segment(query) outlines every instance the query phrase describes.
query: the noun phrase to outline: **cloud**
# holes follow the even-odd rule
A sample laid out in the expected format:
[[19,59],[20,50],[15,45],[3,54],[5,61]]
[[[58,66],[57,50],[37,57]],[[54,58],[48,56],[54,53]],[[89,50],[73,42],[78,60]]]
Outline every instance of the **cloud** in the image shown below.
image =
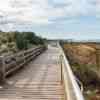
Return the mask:
[[[97,14],[98,16],[100,11],[99,12],[98,8],[100,9],[100,6],[95,4],[100,1],[98,0],[0,0],[0,24],[4,24],[2,25],[6,26],[10,25],[10,29],[14,27],[11,27],[14,26],[23,25],[23,26],[28,24],[33,25],[33,24],[40,25],[47,25],[52,24],[57,22],[54,21],[59,21],[60,18],[74,18],[80,16],[87,16],[94,15],[97,11]],[[95,8],[97,8],[96,12],[95,9]]]
[[[43,7],[44,3],[40,2],[38,5],[38,2],[32,2],[32,0],[3,0],[3,3],[1,0],[0,5],[0,24],[3,24],[4,26],[4,27],[9,25],[9,24],[13,25],[17,25],[21,24],[19,25],[31,23],[32,24],[45,24],[49,23],[48,18],[46,16],[42,16],[46,14],[46,11],[45,13],[44,8],[39,7],[42,5]],[[35,0],[38,1],[40,0]],[[7,25],[4,25],[5,24]]]
[[96,18],[100,18],[100,0],[96,0]]

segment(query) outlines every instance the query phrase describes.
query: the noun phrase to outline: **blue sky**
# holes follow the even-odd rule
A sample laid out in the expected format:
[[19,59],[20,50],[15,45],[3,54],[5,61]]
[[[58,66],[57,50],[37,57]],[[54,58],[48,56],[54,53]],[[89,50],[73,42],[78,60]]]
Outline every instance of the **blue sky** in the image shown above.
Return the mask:
[[78,39],[100,39],[100,0],[0,0],[0,29],[4,31],[17,31],[15,30],[22,31],[32,31],[37,33],[38,35],[49,38],[58,38],[71,39],[69,38]]

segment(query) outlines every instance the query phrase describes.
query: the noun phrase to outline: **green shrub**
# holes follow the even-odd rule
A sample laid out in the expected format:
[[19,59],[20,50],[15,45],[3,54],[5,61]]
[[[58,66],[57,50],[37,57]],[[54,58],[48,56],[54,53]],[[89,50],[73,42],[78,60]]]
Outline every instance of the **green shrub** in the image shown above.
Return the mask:
[[3,44],[7,43],[7,38],[6,37],[2,37],[1,41]]
[[2,43],[0,40],[0,45],[1,47]]
[[36,45],[40,44],[43,45],[44,44],[44,40],[40,37],[35,35],[35,33],[31,32],[24,32],[22,33],[23,35],[25,40],[26,40],[31,44],[35,44]]
[[24,34],[18,33],[16,35],[16,44],[18,49],[22,50],[23,49],[27,49],[28,47],[28,41],[26,40],[25,39],[23,35]]
[[[43,45],[44,43],[43,39],[40,37],[36,36],[34,32],[19,32],[15,31],[17,32],[0,32],[0,47],[3,43],[4,44],[7,46],[7,50],[10,49],[8,50],[12,50],[16,51],[17,49],[21,50],[30,48],[31,47],[33,46],[31,45]],[[5,51],[4,49],[3,51]]]
[[8,52],[8,48],[7,45],[3,44],[2,43],[0,50],[1,53]]
[[35,37],[34,39],[35,35],[33,32],[23,32],[24,39],[28,41],[30,42],[28,43],[34,44],[34,41]]
[[84,87],[88,88],[87,87],[89,88],[89,87],[93,86],[97,86],[100,85],[100,79],[96,73],[92,70],[91,69],[90,67],[92,66],[82,65],[75,64],[77,65],[73,65],[72,68],[73,71],[76,76],[76,78],[77,76],[79,80],[83,83]]
[[15,53],[17,52],[17,50],[16,46],[11,47],[13,48],[9,48],[9,51],[13,51],[11,52]]
[[10,42],[12,43],[7,43],[7,46],[10,48],[12,48],[16,45],[15,42]]

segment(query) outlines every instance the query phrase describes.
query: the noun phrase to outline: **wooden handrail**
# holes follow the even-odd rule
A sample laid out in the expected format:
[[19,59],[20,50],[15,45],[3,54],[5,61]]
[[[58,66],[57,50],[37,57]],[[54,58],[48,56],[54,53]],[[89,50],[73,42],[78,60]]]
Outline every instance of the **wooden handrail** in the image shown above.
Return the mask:
[[44,46],[40,46],[38,47],[32,48],[25,51],[23,51],[16,53],[16,54],[3,57],[4,56],[1,57],[0,55],[0,83],[4,81],[6,76],[10,74],[20,68],[25,64],[26,64],[41,53],[46,49]]
[[63,76],[62,74],[63,78],[63,81],[65,89],[65,94],[66,100],[85,100],[79,86],[78,85],[78,84],[73,73],[68,61],[66,57],[62,48],[58,42],[58,45],[61,52],[62,60],[62,69],[63,73],[62,71]]

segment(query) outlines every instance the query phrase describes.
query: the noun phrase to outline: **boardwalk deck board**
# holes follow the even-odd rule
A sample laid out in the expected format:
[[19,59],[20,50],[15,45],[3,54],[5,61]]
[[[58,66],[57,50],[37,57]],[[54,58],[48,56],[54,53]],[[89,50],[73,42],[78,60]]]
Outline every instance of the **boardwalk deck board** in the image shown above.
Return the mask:
[[64,100],[64,90],[62,85],[61,84],[61,69],[59,63],[58,64],[59,58],[59,49],[58,49],[54,47],[49,47],[49,49],[38,57],[33,61],[29,63],[29,64],[22,69],[20,70],[12,76],[11,76],[7,79],[10,84],[5,86],[3,89],[0,89],[0,100]]

